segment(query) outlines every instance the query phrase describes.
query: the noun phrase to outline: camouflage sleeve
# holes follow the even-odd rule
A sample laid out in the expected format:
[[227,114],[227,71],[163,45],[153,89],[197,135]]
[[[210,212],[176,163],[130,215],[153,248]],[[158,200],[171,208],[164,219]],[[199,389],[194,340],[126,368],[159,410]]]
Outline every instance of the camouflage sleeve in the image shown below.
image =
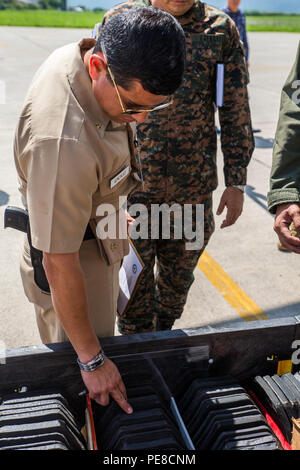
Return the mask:
[[277,127],[273,152],[273,158],[270,179],[270,190],[268,194],[268,207],[271,213],[276,212],[277,205],[287,203],[300,203],[300,105],[300,41],[299,44],[297,58],[282,90],[279,117]]
[[248,73],[245,62],[244,50],[240,41],[238,31],[232,20],[228,19],[229,31],[225,36],[224,51],[225,76],[224,77],[224,102],[223,107],[219,108],[219,114],[221,129],[221,143],[224,160],[224,168],[225,182],[226,186],[237,185],[245,185],[247,176],[247,167],[250,161],[254,148],[254,140],[253,136],[247,88],[248,80]]

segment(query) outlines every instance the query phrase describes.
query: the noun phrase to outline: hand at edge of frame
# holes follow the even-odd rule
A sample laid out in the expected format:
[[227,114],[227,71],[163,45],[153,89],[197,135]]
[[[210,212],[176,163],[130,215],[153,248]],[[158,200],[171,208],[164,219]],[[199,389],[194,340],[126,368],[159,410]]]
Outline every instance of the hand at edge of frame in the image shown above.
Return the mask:
[[300,254],[300,238],[291,234],[290,227],[291,224],[294,223],[295,229],[300,236],[300,205],[297,203],[287,203],[285,204],[281,204],[277,206],[276,215],[274,225],[274,229],[282,245],[289,250],[294,252]]

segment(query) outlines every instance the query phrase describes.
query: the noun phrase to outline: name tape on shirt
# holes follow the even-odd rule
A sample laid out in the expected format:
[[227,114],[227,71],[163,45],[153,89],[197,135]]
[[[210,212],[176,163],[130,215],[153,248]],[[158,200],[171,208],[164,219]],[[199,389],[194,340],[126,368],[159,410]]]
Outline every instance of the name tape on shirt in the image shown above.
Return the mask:
[[129,168],[129,165],[125,168],[114,177],[110,180],[110,187],[111,189],[116,185],[129,174],[130,166]]

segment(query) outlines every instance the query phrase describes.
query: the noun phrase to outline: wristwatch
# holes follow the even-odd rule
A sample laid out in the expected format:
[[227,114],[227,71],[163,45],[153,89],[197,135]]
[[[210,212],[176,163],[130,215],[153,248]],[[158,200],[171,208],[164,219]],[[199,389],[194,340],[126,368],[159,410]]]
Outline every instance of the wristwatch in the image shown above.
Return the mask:
[[238,189],[244,193],[245,193],[246,187],[246,185],[231,185],[234,187]]
[[79,359],[80,358],[77,358],[77,362],[79,366],[80,369],[86,372],[91,372],[95,370],[99,367],[103,365],[106,357],[103,351],[101,350],[95,357],[88,362],[86,363],[81,362]]

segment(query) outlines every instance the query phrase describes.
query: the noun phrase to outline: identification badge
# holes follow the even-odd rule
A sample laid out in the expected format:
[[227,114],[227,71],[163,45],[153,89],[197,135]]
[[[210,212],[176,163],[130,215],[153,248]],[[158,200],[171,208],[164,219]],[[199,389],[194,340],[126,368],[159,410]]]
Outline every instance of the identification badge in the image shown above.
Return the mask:
[[129,172],[130,167],[128,165],[127,167],[123,169],[123,170],[110,180],[110,187],[111,189],[115,186],[130,173]]

